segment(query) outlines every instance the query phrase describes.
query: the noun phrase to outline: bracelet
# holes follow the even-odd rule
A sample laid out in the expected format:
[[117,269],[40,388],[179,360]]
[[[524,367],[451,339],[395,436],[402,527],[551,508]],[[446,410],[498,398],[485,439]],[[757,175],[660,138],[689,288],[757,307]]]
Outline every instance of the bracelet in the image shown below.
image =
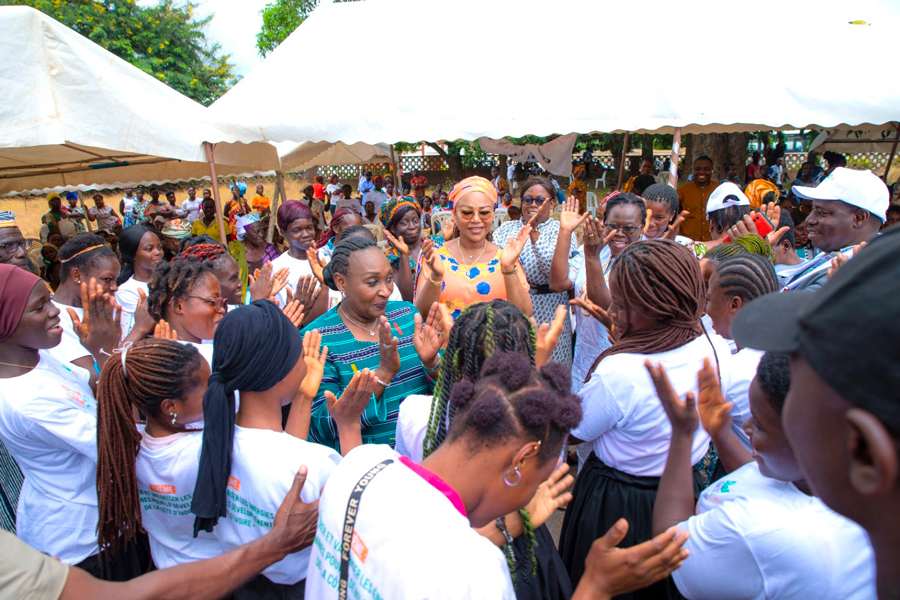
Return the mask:
[[386,388],[389,387],[389,384],[384,382],[378,378],[376,376],[376,382],[382,386]]
[[507,544],[511,545],[513,544],[513,540],[508,531],[505,524],[505,515],[496,519],[495,523],[497,527],[503,535],[506,540]]
[[429,275],[428,280],[429,282],[437,287],[441,287],[443,282],[442,280],[438,280],[436,281],[431,277]]
[[518,271],[517,265],[513,270],[509,271],[505,271],[501,270],[501,272],[504,276],[508,276],[517,275]]

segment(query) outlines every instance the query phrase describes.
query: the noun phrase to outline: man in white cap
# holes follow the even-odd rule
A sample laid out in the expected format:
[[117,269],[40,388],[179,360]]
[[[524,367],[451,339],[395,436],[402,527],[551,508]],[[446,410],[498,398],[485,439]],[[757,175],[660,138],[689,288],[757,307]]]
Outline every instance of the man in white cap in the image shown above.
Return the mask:
[[709,197],[706,207],[706,212],[709,223],[709,229],[712,240],[721,240],[729,235],[729,229],[735,225],[751,212],[751,205],[749,199],[736,184],[729,182],[724,182],[714,189]]
[[792,192],[798,197],[812,201],[812,211],[806,220],[809,241],[820,254],[798,266],[789,273],[782,271],[781,276],[787,276],[784,290],[806,289],[813,290],[820,288],[825,282],[832,259],[840,253],[852,258],[854,246],[870,241],[876,237],[885,220],[889,201],[889,190],[882,180],[870,172],[838,167],[816,187],[792,186]]

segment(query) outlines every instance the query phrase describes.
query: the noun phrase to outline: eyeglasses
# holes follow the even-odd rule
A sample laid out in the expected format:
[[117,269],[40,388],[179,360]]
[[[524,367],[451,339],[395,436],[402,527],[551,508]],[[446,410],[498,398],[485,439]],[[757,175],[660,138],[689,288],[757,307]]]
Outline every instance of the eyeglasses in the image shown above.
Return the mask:
[[19,249],[25,250],[29,243],[25,240],[21,240],[19,241],[9,242],[1,244],[0,245],[5,252],[9,254],[17,253]]
[[604,226],[607,231],[620,231],[627,236],[631,236],[641,229],[641,227],[632,225],[622,226],[610,223],[611,224],[605,224]]
[[483,209],[477,212],[470,210],[458,209],[456,213],[457,218],[467,221],[472,220],[477,215],[481,221],[489,221],[493,219],[494,210],[492,208],[488,209]]
[[213,298],[198,296],[190,295],[186,298],[190,298],[202,300],[207,303],[217,311],[221,311],[226,308],[227,300],[228,299],[220,297],[218,298]]
[[526,196],[522,198],[522,204],[526,205],[537,204],[535,205],[540,206],[549,199],[542,196],[535,197]]

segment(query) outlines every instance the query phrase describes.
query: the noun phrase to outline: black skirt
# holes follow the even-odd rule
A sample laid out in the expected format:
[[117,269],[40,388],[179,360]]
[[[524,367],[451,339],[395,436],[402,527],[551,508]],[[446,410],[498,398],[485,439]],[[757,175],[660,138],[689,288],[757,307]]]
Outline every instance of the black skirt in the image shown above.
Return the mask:
[[[560,539],[560,553],[568,571],[572,582],[576,586],[584,571],[584,564],[593,542],[604,535],[621,518],[625,518],[629,524],[628,532],[618,547],[628,548],[652,539],[652,515],[660,478],[633,476],[606,465],[591,452],[576,480],[572,500],[567,508]],[[616,597],[623,600],[682,599],[671,577],[643,589]]]
[[532,565],[526,554],[526,535],[521,535],[514,539],[513,548],[516,561],[516,576],[515,583],[517,600],[568,600],[573,594],[573,589],[568,573],[547,527],[544,525],[534,530],[537,545],[534,551],[537,564],[536,572],[532,575]]

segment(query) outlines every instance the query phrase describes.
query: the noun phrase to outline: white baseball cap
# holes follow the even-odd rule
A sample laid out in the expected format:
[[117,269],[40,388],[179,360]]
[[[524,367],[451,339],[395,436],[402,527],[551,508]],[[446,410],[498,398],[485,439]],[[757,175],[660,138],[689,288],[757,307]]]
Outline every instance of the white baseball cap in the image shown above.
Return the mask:
[[721,184],[713,191],[708,200],[706,210],[706,214],[733,206],[751,206],[749,199],[744,193],[736,184],[730,182],[726,182]]
[[793,186],[792,190],[795,195],[803,199],[830,201],[841,201],[868,211],[884,222],[886,218],[886,212],[889,206],[890,196],[889,190],[883,181],[868,170],[856,170],[842,167],[838,167],[816,187],[802,186]]

